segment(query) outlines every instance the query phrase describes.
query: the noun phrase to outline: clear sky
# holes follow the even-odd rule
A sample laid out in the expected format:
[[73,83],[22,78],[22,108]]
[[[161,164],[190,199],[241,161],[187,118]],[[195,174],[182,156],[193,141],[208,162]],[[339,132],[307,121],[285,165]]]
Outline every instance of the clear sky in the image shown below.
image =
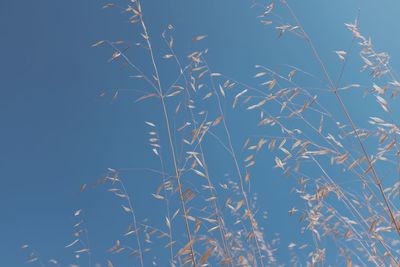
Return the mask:
[[[22,1],[2,0],[0,4],[1,57],[0,62],[0,159],[1,175],[0,198],[0,266],[25,266],[26,254],[20,251],[20,245],[27,243],[33,246],[44,259],[55,258],[63,259],[63,263],[72,262],[71,253],[63,247],[72,240],[73,211],[83,208],[96,260],[103,263],[109,256],[105,251],[124,233],[127,220],[121,215],[119,202],[103,189],[91,189],[83,195],[79,194],[79,186],[84,183],[90,184],[107,173],[107,168],[159,167],[149,148],[146,120],[160,121],[160,109],[154,104],[133,103],[140,94],[133,90],[147,90],[117,64],[106,63],[113,51],[108,47],[91,48],[91,44],[101,39],[137,41],[138,33],[126,22],[126,16],[118,11],[102,9],[103,1],[64,1],[54,0]],[[283,63],[300,66],[319,76],[321,72],[304,47],[298,47],[299,42],[291,42],[289,38],[278,39],[275,31],[259,23],[256,17],[259,12],[250,8],[250,1],[214,0],[145,0],[142,4],[150,35],[154,36],[156,55],[159,59],[163,55],[160,34],[170,23],[175,26],[175,36],[178,52],[184,55],[193,49],[192,38],[200,34],[208,35],[204,42],[209,48],[208,61],[213,69],[246,82],[253,82],[254,64],[275,67]],[[341,67],[332,51],[346,49],[351,41],[351,34],[344,28],[344,23],[352,22],[360,8],[360,27],[368,35],[372,36],[376,46],[390,53],[395,69],[400,58],[398,32],[400,4],[395,1],[356,1],[352,0],[322,1],[313,0],[305,1],[289,1],[313,39],[332,72],[336,75]],[[255,186],[252,191],[259,194],[258,207],[269,212],[268,221],[262,225],[271,233],[282,232],[282,242],[286,247],[297,231],[297,222],[287,216],[287,212],[298,200],[289,194],[292,184],[276,170],[272,170],[273,157],[265,155],[265,165],[253,174]],[[163,211],[151,197],[160,181],[158,176],[141,170],[125,173],[128,189],[135,202],[136,215],[141,222],[146,218],[153,222],[161,219],[156,213]],[[245,139],[242,127],[248,124],[247,114],[232,113],[230,117],[235,144],[239,149]],[[109,96],[97,98],[104,89],[112,93],[120,89],[119,97],[113,102]],[[169,82],[172,70],[166,66],[160,73]],[[365,106],[352,106],[355,116],[364,112]],[[216,167],[223,165],[216,154],[211,157]],[[121,255],[120,266],[129,266],[127,257]],[[279,254],[281,262],[287,263],[288,252]],[[133,55],[133,61],[141,63],[142,55]],[[152,258],[146,258],[147,264],[151,264]],[[156,246],[155,251],[163,249]]]

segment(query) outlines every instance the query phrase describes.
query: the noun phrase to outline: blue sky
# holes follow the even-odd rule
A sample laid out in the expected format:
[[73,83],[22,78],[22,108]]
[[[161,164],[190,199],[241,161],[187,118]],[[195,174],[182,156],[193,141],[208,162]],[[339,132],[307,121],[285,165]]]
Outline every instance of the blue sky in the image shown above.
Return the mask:
[[[138,94],[130,90],[146,90],[129,77],[129,73],[116,64],[106,63],[112,51],[106,47],[92,49],[91,44],[102,39],[116,40],[123,39],[133,42],[138,39],[137,33],[126,21],[126,16],[114,10],[102,10],[103,1],[0,1],[0,31],[2,35],[0,69],[1,74],[0,123],[0,163],[2,174],[0,193],[1,226],[0,256],[3,266],[24,266],[26,257],[19,249],[22,244],[28,243],[34,246],[44,258],[58,258],[71,259],[63,247],[70,241],[74,219],[72,215],[76,209],[83,208],[94,248],[99,254],[98,258],[100,262],[106,257],[100,253],[112,245],[112,240],[123,233],[126,221],[115,209],[120,209],[119,203],[102,189],[90,190],[87,194],[79,195],[79,186],[84,183],[91,183],[105,174],[108,168],[158,167],[147,143],[148,135],[145,120],[160,120],[160,109],[154,104],[134,104]],[[178,52],[184,55],[193,49],[192,38],[200,34],[208,34],[205,44],[209,47],[208,61],[214,70],[251,83],[255,63],[274,67],[282,63],[297,65],[320,76],[318,66],[311,61],[307,50],[289,37],[278,40],[276,32],[259,23],[256,18],[259,13],[249,7],[251,1],[210,1],[152,0],[142,2],[150,33],[154,38],[157,58],[163,55],[160,35],[169,23],[175,26],[175,40]],[[376,46],[390,53],[394,68],[400,57],[398,32],[400,4],[394,1],[314,1],[290,1],[294,10],[315,42],[332,73],[337,74],[340,66],[332,51],[346,49],[351,41],[351,34],[344,28],[344,23],[353,21],[359,9],[361,30],[372,37]],[[259,207],[269,212],[268,232],[295,233],[291,224],[282,225],[282,220],[288,220],[287,211],[297,200],[288,193],[292,185],[287,180],[279,178],[279,172],[271,169],[272,161],[267,154],[266,164],[257,173],[254,190],[259,194]],[[141,219],[158,220],[155,211],[162,211],[150,197],[161,180],[156,175],[139,171],[125,173],[129,190],[136,203],[136,214]],[[233,132],[240,133],[249,122],[246,115],[233,112],[231,118]],[[109,97],[98,99],[99,93],[106,89],[112,92],[118,88],[122,91],[115,102]],[[160,71],[166,80],[171,79],[171,68],[166,67]],[[361,115],[366,107],[351,106],[355,116]],[[237,134],[234,139],[237,146],[241,146],[244,136]],[[137,63],[146,60],[140,55],[135,55]],[[281,259],[284,263],[287,254],[282,252]],[[284,237],[282,241],[288,243],[290,238]],[[128,266],[123,260],[120,266]],[[219,159],[211,156],[214,163]]]

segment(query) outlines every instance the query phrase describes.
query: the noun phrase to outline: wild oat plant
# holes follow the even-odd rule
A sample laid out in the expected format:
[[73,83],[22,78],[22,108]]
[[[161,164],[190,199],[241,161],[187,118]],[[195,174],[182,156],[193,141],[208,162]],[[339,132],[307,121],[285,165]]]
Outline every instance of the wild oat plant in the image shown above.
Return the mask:
[[[132,0],[128,2],[111,3],[104,6],[130,22],[142,41],[132,44],[122,41],[102,40],[92,45],[113,51],[108,62],[122,64],[138,86],[149,89],[137,98],[135,105],[151,105],[159,110],[158,117],[143,117],[148,130],[148,147],[158,168],[148,170],[157,176],[160,182],[151,194],[163,210],[156,221],[143,218],[134,208],[142,202],[135,198],[135,189],[127,187],[124,182],[126,171],[116,168],[109,168],[106,175],[94,184],[101,191],[103,187],[120,201],[121,213],[130,220],[123,235],[115,237],[115,242],[109,246],[105,262],[99,262],[90,247],[81,208],[75,212],[74,237],[65,249],[76,257],[71,266],[117,266],[118,258],[122,258],[131,266],[335,266],[399,266],[400,259],[399,246],[400,226],[398,204],[400,182],[398,130],[392,108],[400,87],[400,83],[390,65],[388,54],[375,50],[370,38],[363,35],[356,12],[354,21],[345,24],[342,30],[351,32],[347,50],[335,51],[339,75],[331,74],[320,53],[288,1],[254,2],[250,7],[259,13],[258,20],[268,28],[276,29],[276,42],[280,42],[289,34],[297,43],[293,46],[304,48],[321,71],[312,74],[300,66],[293,66],[284,61],[276,71],[272,66],[255,65],[254,76],[247,82],[237,80],[210,66],[206,44],[208,35],[198,35],[191,40],[195,49],[188,54],[180,54],[175,48],[173,25],[168,25],[161,36],[153,36],[146,23],[146,11],[139,0]],[[263,166],[268,170],[278,170],[294,184],[291,193],[304,202],[287,211],[289,219],[295,221],[302,237],[294,237],[288,245],[279,242],[285,234],[271,235],[259,221],[273,221],[258,199],[264,189],[250,186],[260,177],[250,175]],[[379,105],[383,111],[378,116],[363,110],[364,118],[353,120],[354,101],[361,105]],[[24,245],[31,264],[68,266],[55,259],[43,260],[28,245]],[[342,83],[342,77],[349,69],[350,60],[361,66],[361,73],[356,69],[353,83]],[[124,92],[116,91],[109,97],[114,99],[124,97]],[[369,84],[358,84],[358,76],[368,77]],[[134,60],[138,54],[147,59],[143,62]],[[103,92],[100,97],[108,97],[110,92]],[[241,113],[239,122],[234,115]],[[163,47],[161,51],[155,51],[155,47]],[[233,140],[242,140],[240,146]],[[280,255],[281,249],[289,252]]]

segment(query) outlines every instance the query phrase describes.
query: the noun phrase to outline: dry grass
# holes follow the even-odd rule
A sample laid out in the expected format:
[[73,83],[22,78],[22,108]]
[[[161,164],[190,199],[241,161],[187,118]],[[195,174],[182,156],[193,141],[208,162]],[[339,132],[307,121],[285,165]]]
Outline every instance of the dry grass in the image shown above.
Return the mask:
[[[146,71],[128,57],[130,46],[123,42],[101,41],[92,46],[110,46],[113,50],[110,62],[118,61],[134,71],[137,79],[152,89],[136,100],[141,103],[148,101],[158,102],[162,115],[162,121],[147,122],[150,148],[159,162],[160,170],[153,170],[159,174],[161,183],[155,192],[149,192],[165,206],[165,214],[160,217],[160,222],[149,222],[134,212],[135,208],[118,169],[108,169],[108,175],[99,182],[122,201],[122,209],[131,219],[124,237],[132,238],[135,242],[122,242],[123,237],[119,237],[109,251],[114,254],[131,255],[134,266],[147,266],[153,252],[148,244],[158,242],[168,251],[168,259],[159,259],[158,266],[192,266],[273,266],[277,265],[304,266],[326,265],[326,257],[340,258],[339,266],[399,266],[399,212],[397,207],[399,190],[399,149],[397,137],[399,132],[391,106],[400,89],[400,84],[391,68],[387,53],[376,52],[369,38],[362,35],[357,20],[345,25],[353,35],[350,49],[335,51],[341,66],[339,78],[333,78],[313,42],[286,0],[265,5],[255,3],[252,7],[260,10],[260,23],[276,29],[279,37],[289,34],[295,35],[300,43],[308,46],[311,57],[320,67],[322,76],[311,74],[298,67],[288,66],[279,72],[265,66],[257,65],[252,85],[213,71],[207,60],[207,49],[203,48],[181,56],[174,50],[173,25],[169,26],[161,37],[153,36],[147,27],[140,1],[136,0],[124,7],[112,3],[105,7],[123,10],[135,28],[140,30],[142,41],[136,48],[147,54],[151,69]],[[295,239],[288,246],[292,258],[279,260],[276,256],[278,239],[266,238],[258,222],[261,217],[256,199],[250,189],[252,172],[260,161],[268,162],[259,154],[266,149],[275,160],[271,166],[296,179],[298,184],[293,190],[305,204],[301,207],[293,207],[288,214],[300,219],[299,230],[311,234],[313,242],[300,244]],[[365,88],[365,99],[357,99],[360,103],[374,97],[384,112],[383,118],[369,114],[367,127],[362,128],[353,119],[345,93]],[[231,136],[237,134],[230,129],[234,119],[227,116],[226,103],[231,103],[230,109],[238,109],[249,117],[258,119],[258,137],[248,137],[242,148],[235,145]],[[83,221],[74,226],[76,239],[66,246],[77,258],[84,257],[89,261],[80,266],[92,266],[91,252]],[[362,71],[369,72],[371,84],[361,85],[356,83],[343,85],[341,80],[351,56],[363,63]],[[208,141],[219,145],[215,149],[224,151],[226,156],[223,161],[232,168],[229,178],[222,180],[214,175],[210,162],[214,148],[206,145]],[[166,60],[175,61],[178,71],[175,82],[169,85],[162,81],[160,63]],[[156,58],[152,41],[158,39],[166,44],[164,58]],[[338,114],[320,100],[320,95],[331,95],[342,114]],[[324,87],[317,89],[302,85],[303,77],[312,80],[323,81]],[[191,40],[199,48],[206,38],[204,34]],[[32,251],[28,261],[42,264],[36,252]],[[276,5],[289,14],[286,18],[276,12]],[[185,232],[184,238],[179,233],[183,228]],[[81,210],[74,214],[80,219]],[[111,260],[104,264],[113,267]],[[350,182],[343,182],[342,176]]]

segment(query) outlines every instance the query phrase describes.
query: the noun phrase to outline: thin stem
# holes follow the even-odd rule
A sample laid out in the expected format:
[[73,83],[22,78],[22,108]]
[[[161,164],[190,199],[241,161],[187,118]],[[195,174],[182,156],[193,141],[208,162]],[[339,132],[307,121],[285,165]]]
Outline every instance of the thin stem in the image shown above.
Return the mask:
[[176,179],[178,183],[178,188],[182,210],[184,214],[184,219],[186,231],[187,236],[190,247],[192,262],[194,267],[196,267],[195,253],[194,252],[192,239],[189,226],[184,198],[182,190],[182,184],[180,179],[180,175],[177,164],[175,153],[174,142],[173,144],[171,129],[169,121],[168,113],[165,101],[165,97],[162,91],[160,77],[154,55],[147,28],[144,21],[143,16],[141,5],[139,0],[136,0],[135,2],[139,12],[139,16],[141,25],[144,32],[145,38],[149,51],[152,64],[154,70],[159,94],[160,94],[160,99],[167,130],[168,136],[175,172]]
[[[258,236],[255,229],[257,224],[253,216],[249,202],[247,194],[244,188],[244,181],[238,162],[236,154],[234,149],[230,132],[227,125],[226,118],[225,114],[222,107],[221,100],[217,91],[212,77],[210,77],[212,88],[217,98],[218,109],[222,117],[222,121],[224,128],[224,130],[228,140],[228,144],[229,148],[232,153],[231,155],[234,163],[237,174],[238,174],[241,193],[245,201],[246,207],[248,212],[248,216],[250,220],[250,223],[253,237],[255,241],[257,249],[258,257],[259,257],[261,266],[264,267],[263,256],[262,258],[261,249],[259,243]],[[203,57],[204,63],[209,72],[212,73],[210,67]]]

